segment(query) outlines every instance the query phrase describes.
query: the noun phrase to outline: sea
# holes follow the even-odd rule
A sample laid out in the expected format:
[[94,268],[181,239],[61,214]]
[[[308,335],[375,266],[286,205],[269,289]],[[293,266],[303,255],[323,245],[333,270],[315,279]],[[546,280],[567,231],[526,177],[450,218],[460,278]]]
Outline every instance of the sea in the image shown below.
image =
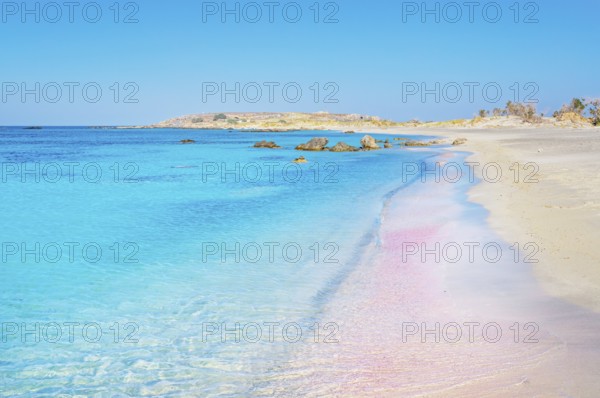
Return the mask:
[[[385,198],[397,194],[420,178],[418,167],[434,160],[440,151],[434,147],[410,150],[402,144],[412,136],[373,135],[380,140],[388,139],[395,147],[381,151],[342,153],[297,151],[293,148],[315,137],[327,137],[331,146],[340,141],[359,147],[363,134],[315,131],[275,133],[201,130],[47,127],[34,129],[0,127],[0,239],[2,246],[0,265],[0,396],[20,397],[75,396],[246,396],[267,389],[301,345],[335,343],[341,334],[335,319],[323,319],[323,309],[375,239]],[[259,149],[252,146],[262,140],[275,141],[281,149]],[[302,155],[307,163],[293,162]],[[187,138],[196,143],[181,144]]]

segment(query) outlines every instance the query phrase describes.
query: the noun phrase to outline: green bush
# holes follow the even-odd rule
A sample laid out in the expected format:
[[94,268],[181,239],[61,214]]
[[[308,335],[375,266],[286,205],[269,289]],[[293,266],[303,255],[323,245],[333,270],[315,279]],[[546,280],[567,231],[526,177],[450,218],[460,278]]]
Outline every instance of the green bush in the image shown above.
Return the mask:
[[213,120],[215,121],[222,120],[227,120],[227,116],[226,115],[221,113],[222,114],[219,114],[215,115]]
[[585,100],[577,98],[573,98],[569,104],[563,105],[561,109],[557,111],[553,115],[555,118],[563,114],[568,113],[574,113],[583,116],[583,114],[587,105]]

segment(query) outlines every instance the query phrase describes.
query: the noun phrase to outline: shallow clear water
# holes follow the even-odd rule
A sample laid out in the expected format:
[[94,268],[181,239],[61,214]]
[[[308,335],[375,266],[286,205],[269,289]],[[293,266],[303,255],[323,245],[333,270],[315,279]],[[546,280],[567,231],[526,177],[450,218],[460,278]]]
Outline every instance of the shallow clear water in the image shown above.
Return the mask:
[[[128,395],[199,396],[249,394],[273,381],[269,372],[284,365],[295,345],[330,334],[323,325],[336,319],[321,319],[321,309],[357,261],[377,222],[385,195],[406,184],[402,169],[403,162],[418,162],[435,155],[434,151],[411,151],[396,146],[391,150],[360,153],[301,153],[292,149],[313,137],[328,136],[331,146],[340,140],[358,146],[362,134],[350,135],[329,132],[249,133],[219,131],[125,130],[58,128],[31,130],[4,128],[0,130],[1,192],[0,209],[2,253],[0,264],[0,387],[6,396],[83,395]],[[274,140],[285,149],[253,149],[252,144],[263,139]],[[237,325],[259,324],[262,338],[251,327],[228,334],[222,330]],[[297,344],[289,341],[297,324],[303,333]],[[310,163],[299,165],[290,162],[302,154]],[[180,145],[180,139],[196,139],[196,145]],[[289,323],[295,327],[284,334],[281,328]],[[280,324],[268,330],[267,323]]]

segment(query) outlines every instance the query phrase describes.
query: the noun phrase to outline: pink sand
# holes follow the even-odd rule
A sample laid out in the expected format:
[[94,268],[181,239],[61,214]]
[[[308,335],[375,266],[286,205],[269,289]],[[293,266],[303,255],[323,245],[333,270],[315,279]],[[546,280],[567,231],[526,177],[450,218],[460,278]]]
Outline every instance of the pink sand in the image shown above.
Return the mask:
[[[273,391],[280,393],[298,392],[305,396],[405,397],[410,396],[469,397],[595,396],[600,389],[600,357],[599,316],[545,296],[531,276],[529,267],[504,258],[497,264],[460,262],[456,264],[429,260],[423,263],[419,257],[402,258],[402,242],[426,243],[430,248],[437,242],[465,242],[498,240],[481,219],[469,214],[473,210],[459,199],[462,190],[457,184],[433,183],[418,183],[396,194],[385,207],[379,234],[381,245],[372,247],[324,310],[322,321],[339,323],[339,344],[308,344],[299,348],[296,361],[291,368],[283,370]],[[480,331],[471,342],[465,337],[456,343],[435,342],[432,337],[422,342],[420,333],[403,341],[402,326],[412,322],[422,325],[474,322],[484,325],[493,322],[499,324],[504,336],[497,342],[487,342]],[[511,327],[516,321],[521,326],[529,322],[540,326],[534,338],[539,342],[523,342],[529,331],[520,329],[517,343]],[[445,160],[461,155],[447,153]]]

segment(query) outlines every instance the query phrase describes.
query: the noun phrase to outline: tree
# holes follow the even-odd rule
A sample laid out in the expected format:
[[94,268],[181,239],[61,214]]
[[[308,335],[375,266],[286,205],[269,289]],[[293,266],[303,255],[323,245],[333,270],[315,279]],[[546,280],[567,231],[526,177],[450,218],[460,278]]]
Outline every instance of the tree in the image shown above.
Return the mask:
[[506,107],[506,112],[507,116],[520,116],[521,110],[523,106],[521,105],[523,104],[515,103],[511,102],[513,101],[508,101]]
[[580,115],[583,115],[583,113],[586,107],[585,101],[581,99],[577,98],[573,98],[571,102],[569,107],[571,111]]
[[538,122],[540,121],[540,117],[537,114],[536,109],[533,105],[529,104],[530,105],[525,106],[523,112],[524,112],[523,117],[522,115],[524,121],[531,123]]
[[596,126],[600,125],[600,99],[596,99],[589,102],[589,112],[592,118],[592,123]]
[[537,123],[541,121],[541,117],[537,114],[536,107],[531,104],[514,103],[509,101],[506,107],[506,111],[507,115],[520,117],[524,121],[530,123]]

